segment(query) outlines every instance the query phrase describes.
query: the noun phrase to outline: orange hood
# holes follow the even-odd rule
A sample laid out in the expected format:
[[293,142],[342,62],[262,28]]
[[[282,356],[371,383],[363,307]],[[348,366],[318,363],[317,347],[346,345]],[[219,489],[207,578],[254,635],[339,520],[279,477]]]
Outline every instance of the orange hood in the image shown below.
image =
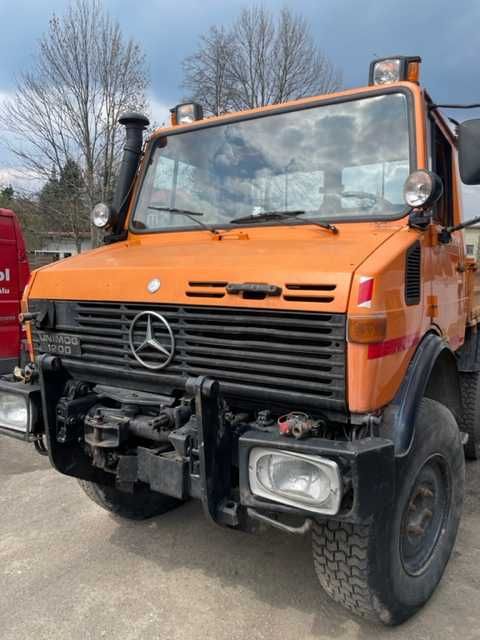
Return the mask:
[[[94,250],[53,264],[37,270],[28,294],[30,298],[52,299],[193,304],[338,312],[346,312],[353,273],[369,255],[399,229],[399,222],[382,224],[366,223],[338,224],[338,234],[310,225],[253,228],[227,231],[220,241],[202,230],[148,235],[130,235],[128,240]],[[247,282],[275,284],[282,289],[282,295],[253,300],[225,292],[225,284]],[[147,284],[156,277],[160,282],[160,288],[153,294],[147,290]]]

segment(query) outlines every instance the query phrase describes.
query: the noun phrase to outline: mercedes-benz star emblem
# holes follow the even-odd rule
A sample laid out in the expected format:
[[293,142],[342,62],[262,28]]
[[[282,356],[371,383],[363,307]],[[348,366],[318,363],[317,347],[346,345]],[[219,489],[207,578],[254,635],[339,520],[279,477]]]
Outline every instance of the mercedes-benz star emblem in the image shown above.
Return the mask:
[[[175,353],[175,338],[172,330],[166,319],[158,313],[151,311],[144,311],[137,314],[134,318],[130,326],[129,333],[129,340],[130,348],[137,361],[145,367],[151,369],[156,370],[165,368],[171,361]],[[150,361],[148,362],[137,354],[144,352],[147,356],[147,349],[151,354],[156,351],[156,355],[160,354],[162,358],[160,362]],[[141,332],[142,338],[139,342],[138,335]],[[165,339],[160,342],[160,334]],[[166,338],[168,347],[164,346]],[[146,326],[142,323],[146,318]]]
[[156,292],[160,289],[161,285],[161,281],[157,278],[153,278],[155,279],[150,280],[147,285],[147,290],[152,294]]

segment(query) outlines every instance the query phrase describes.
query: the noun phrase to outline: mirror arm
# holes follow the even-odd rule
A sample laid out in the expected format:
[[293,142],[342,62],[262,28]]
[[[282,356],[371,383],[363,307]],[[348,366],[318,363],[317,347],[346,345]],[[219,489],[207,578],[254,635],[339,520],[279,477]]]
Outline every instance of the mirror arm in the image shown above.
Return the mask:
[[471,226],[479,222],[480,222],[480,216],[477,217],[459,224],[442,228],[438,235],[439,241],[443,244],[447,244],[451,241],[451,237],[453,232],[458,231]]
[[444,230],[450,234],[453,232],[469,227],[475,224],[480,222],[480,216],[477,216],[477,217],[459,224],[458,225],[446,227]]

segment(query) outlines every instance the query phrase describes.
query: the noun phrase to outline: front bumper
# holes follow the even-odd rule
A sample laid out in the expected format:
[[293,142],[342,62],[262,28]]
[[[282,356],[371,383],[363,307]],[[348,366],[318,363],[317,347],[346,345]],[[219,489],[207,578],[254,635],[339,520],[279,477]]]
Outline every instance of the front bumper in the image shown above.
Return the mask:
[[[237,437],[223,424],[219,386],[216,381],[205,377],[187,379],[185,391],[193,400],[195,411],[188,423],[172,432],[170,439],[175,451],[159,450],[138,446],[135,455],[120,455],[115,475],[93,466],[80,442],[79,431],[73,431],[74,437],[59,437],[58,420],[62,413],[57,405],[60,390],[64,387],[64,377],[57,359],[46,356],[40,359],[40,385],[0,382],[0,405],[2,393],[17,393],[24,396],[32,408],[31,418],[23,433],[16,433],[0,425],[0,431],[32,442],[40,431],[39,418],[43,408],[45,434],[51,463],[59,472],[103,484],[114,484],[128,491],[138,481],[148,484],[152,490],[180,499],[196,498],[201,500],[206,516],[214,523],[241,528],[247,519],[247,509],[265,513],[282,513],[306,517],[325,517],[300,508],[258,497],[252,491],[249,480],[249,461],[251,451],[256,448],[318,456],[334,461],[341,471],[344,490],[339,512],[329,518],[357,523],[365,523],[390,502],[394,494],[395,472],[394,446],[391,441],[379,438],[367,438],[355,441],[335,441],[315,437],[298,440],[272,432],[250,430]],[[232,458],[238,466],[238,478],[232,466]],[[72,421],[63,415],[63,423]],[[75,402],[88,402],[88,398]]]
[[307,515],[312,515],[311,511],[306,511],[266,500],[253,495],[249,485],[248,467],[251,449],[259,447],[280,451],[289,451],[331,459],[341,467],[344,484],[346,489],[339,512],[335,514],[334,519],[358,523],[366,522],[393,499],[395,478],[395,463],[393,442],[380,438],[367,438],[351,442],[336,441],[319,438],[311,438],[298,440],[271,433],[247,432],[239,440],[240,501],[242,505],[260,510]]

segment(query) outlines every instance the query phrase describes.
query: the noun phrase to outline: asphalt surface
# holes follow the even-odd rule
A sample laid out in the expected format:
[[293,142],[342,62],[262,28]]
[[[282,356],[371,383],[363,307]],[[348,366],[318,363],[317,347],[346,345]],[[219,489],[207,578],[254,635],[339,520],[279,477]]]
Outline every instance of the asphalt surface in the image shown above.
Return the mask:
[[271,529],[257,536],[220,529],[207,523],[197,502],[191,502],[155,520],[138,523],[117,520],[88,500],[74,480],[59,475],[30,446],[4,437],[0,439],[0,640],[47,639],[77,640],[103,639],[247,639],[280,638],[284,640],[334,639],[339,640],[401,639],[408,640],[480,639],[480,505],[479,500],[480,462],[467,465],[468,493],[462,525],[454,554],[441,585],[429,603],[417,616],[399,628],[387,629],[360,621],[329,601],[317,584],[311,562],[309,537],[291,537]]

